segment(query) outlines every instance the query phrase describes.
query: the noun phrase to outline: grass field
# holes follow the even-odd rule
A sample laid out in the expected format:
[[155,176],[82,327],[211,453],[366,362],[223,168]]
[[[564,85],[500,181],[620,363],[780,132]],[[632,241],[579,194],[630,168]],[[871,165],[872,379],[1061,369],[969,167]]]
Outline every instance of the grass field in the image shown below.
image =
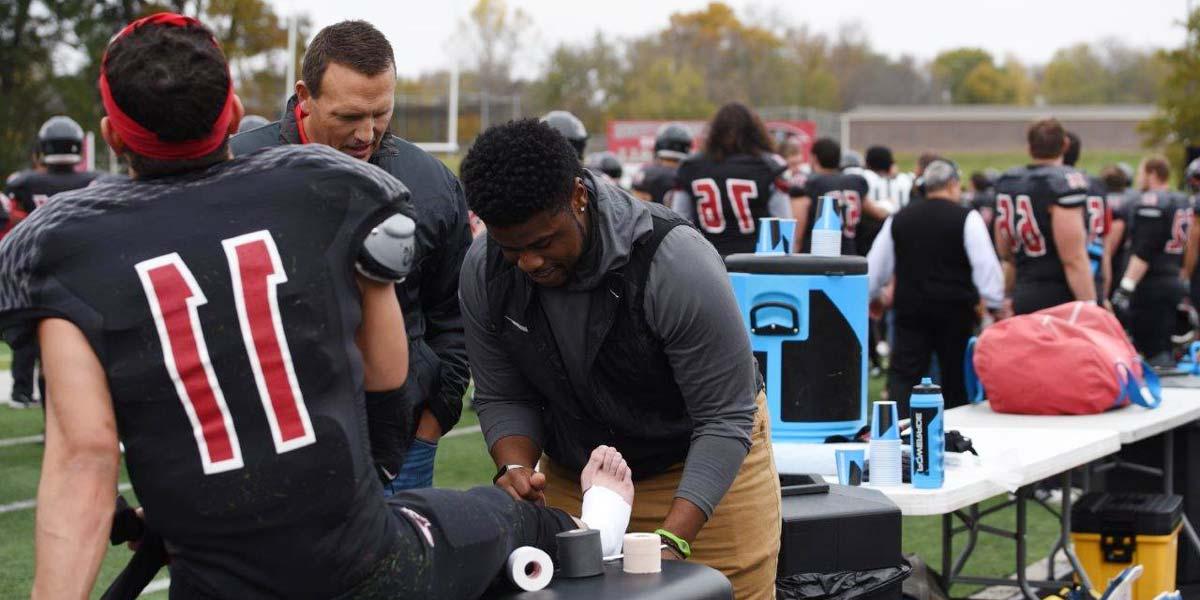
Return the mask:
[[[1028,155],[1020,153],[951,153],[947,157],[956,162],[964,178],[968,178],[974,172],[992,168],[1003,172],[1010,168],[1025,165],[1030,161]],[[1136,169],[1141,159],[1150,153],[1094,151],[1090,151],[1085,147],[1077,166],[1092,175],[1098,175],[1104,167],[1123,161]],[[912,171],[916,164],[917,154],[909,153],[898,153],[895,157],[900,171]]]
[[[10,509],[11,503],[35,499],[42,452],[41,444],[0,445],[0,599],[27,597],[32,583],[34,510],[30,508]],[[489,484],[494,467],[486,452],[481,434],[473,432],[442,439],[437,458],[435,486],[460,489]],[[906,552],[918,554],[932,566],[940,565],[940,519],[936,517],[904,518],[903,548]],[[996,576],[1010,575],[1014,554],[1013,545],[1006,541],[985,538],[968,568],[968,572]],[[19,410],[0,406],[0,440],[36,435],[42,432],[42,416],[40,410]],[[1056,532],[1056,523],[1045,511],[1030,509],[1031,562],[1038,560],[1048,552]],[[105,560],[94,597],[98,597],[128,559],[130,553],[123,548],[111,548]],[[992,516],[985,522],[996,525],[1011,526],[1016,515],[1011,509]],[[465,411],[459,429],[466,429],[478,423],[473,412]],[[876,397],[882,384],[882,379],[872,379],[871,396]],[[955,588],[955,594],[966,594],[969,588]],[[148,595],[155,598],[166,598],[165,592]],[[133,502],[133,491],[125,491],[126,498]],[[128,482],[127,477],[122,473],[121,482]]]

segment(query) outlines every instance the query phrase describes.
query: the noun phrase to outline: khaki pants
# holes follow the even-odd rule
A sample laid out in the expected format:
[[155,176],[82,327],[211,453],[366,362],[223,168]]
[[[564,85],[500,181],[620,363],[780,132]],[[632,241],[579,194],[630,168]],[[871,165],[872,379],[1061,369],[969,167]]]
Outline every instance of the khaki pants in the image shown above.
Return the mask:
[[[752,434],[752,446],[734,482],[692,545],[692,560],[719,570],[732,581],[736,600],[772,600],[775,596],[775,581],[781,533],[780,487],[770,443],[770,422],[765,404],[765,395],[760,394],[756,400],[758,407]],[[660,527],[672,503],[683,472],[683,464],[678,464],[661,474],[637,482],[629,532],[652,532]],[[547,476],[546,500],[548,505],[562,509],[573,515],[580,514],[582,497],[577,475],[543,457],[540,470]]]

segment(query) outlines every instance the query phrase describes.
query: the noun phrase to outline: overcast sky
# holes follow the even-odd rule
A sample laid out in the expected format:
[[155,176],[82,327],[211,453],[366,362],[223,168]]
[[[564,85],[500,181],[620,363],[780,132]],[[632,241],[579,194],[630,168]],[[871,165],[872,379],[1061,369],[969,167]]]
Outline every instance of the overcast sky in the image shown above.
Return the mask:
[[[1178,24],[1185,16],[1188,0],[790,0],[726,0],[740,15],[777,13],[792,23],[808,25],[813,30],[832,33],[844,22],[861,22],[876,49],[894,56],[909,54],[927,60],[943,49],[969,45],[982,47],[1001,57],[1012,53],[1028,64],[1045,63],[1058,47],[1115,36],[1131,45],[1145,47],[1173,47],[1183,42],[1184,28]],[[283,13],[292,10],[309,14],[317,28],[345,19],[359,18],[371,21],[385,33],[395,48],[399,72],[406,76],[447,67],[457,24],[474,0],[271,0]],[[703,9],[706,0],[508,0],[509,6],[521,8],[531,16],[534,24],[528,48],[519,62],[519,73],[529,77],[542,65],[550,49],[561,42],[586,41],[597,30],[616,37],[632,37],[662,28],[673,12]]]

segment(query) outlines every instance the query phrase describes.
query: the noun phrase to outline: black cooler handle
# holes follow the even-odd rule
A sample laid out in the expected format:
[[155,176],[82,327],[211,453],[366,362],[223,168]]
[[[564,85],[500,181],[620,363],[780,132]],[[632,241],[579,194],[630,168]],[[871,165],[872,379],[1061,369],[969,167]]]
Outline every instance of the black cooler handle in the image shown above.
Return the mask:
[[[795,307],[789,304],[778,302],[764,302],[753,307],[750,312],[750,321],[751,331],[753,335],[774,336],[787,336],[799,334],[799,314]],[[759,311],[768,308],[779,308],[787,310],[790,314],[792,318],[791,328],[777,324],[770,324],[759,327],[757,317]]]

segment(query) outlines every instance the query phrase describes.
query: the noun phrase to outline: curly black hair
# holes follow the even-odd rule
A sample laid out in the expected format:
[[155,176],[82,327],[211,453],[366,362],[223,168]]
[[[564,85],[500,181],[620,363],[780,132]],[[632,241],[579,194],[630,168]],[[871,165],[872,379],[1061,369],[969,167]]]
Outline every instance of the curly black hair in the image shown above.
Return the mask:
[[[231,82],[225,55],[214,42],[213,33],[203,25],[176,26],[152,24],[140,27],[112,42],[107,51],[105,69],[115,103],[136,122],[167,142],[183,142],[202,138],[209,133],[224,107]],[[199,169],[224,160],[228,154],[226,143],[205,157],[183,160],[162,160],[143,157],[131,151],[126,152],[131,165],[139,176],[163,175]]]
[[535,119],[522,119],[491,127],[479,136],[461,164],[460,175],[469,208],[486,224],[504,227],[524,223],[536,214],[551,209],[566,209],[570,201],[576,178],[582,175],[582,168],[575,150],[563,136],[550,126]]

